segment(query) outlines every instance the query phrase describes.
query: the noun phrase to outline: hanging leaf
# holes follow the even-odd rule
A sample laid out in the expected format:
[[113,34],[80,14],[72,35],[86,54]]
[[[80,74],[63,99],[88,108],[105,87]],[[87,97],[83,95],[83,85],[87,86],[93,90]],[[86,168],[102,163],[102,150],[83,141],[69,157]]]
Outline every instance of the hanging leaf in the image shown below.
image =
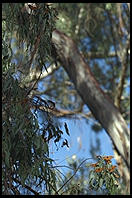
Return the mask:
[[10,162],[9,161],[10,153],[11,152],[7,151],[5,153],[5,163],[8,168],[10,168]]
[[66,138],[63,142],[61,147],[66,146],[69,148],[68,142]]
[[64,125],[67,135],[69,135],[70,137],[70,135],[66,122]]

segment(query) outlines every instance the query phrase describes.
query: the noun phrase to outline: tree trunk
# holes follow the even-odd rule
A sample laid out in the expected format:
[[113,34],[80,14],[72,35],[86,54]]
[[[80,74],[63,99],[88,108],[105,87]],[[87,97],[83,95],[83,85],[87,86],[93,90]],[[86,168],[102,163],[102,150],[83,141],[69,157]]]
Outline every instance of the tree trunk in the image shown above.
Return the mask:
[[130,159],[129,139],[130,133],[126,124],[122,116],[119,111],[114,105],[106,94],[100,88],[98,83],[94,77],[90,70],[90,68],[81,55],[72,39],[67,36],[63,33],[57,30],[55,30],[52,35],[52,40],[55,46],[56,51],[58,55],[58,57],[57,57],[59,61],[62,65],[69,76],[71,81],[73,82],[78,93],[81,97],[84,102],[88,107],[90,109],[94,116],[99,122],[106,131],[110,137],[117,152],[121,157],[124,165],[123,168],[123,176],[126,182],[128,183],[129,181],[129,177]]

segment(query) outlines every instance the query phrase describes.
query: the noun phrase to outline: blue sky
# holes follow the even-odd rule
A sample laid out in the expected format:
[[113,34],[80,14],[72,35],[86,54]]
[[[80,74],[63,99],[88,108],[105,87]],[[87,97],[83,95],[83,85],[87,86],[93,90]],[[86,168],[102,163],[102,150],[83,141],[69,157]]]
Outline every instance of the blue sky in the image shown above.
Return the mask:
[[[91,128],[93,122],[91,119],[87,124],[85,119],[75,119],[69,118],[71,119],[65,118],[56,118],[61,122],[62,126],[62,130],[64,133],[63,132],[62,140],[58,143],[56,148],[54,142],[55,141],[51,139],[49,143],[49,148],[50,158],[54,160],[54,161],[53,165],[64,166],[64,165],[68,165],[68,160],[72,159],[76,160],[80,159],[83,160],[87,158],[91,158],[92,157],[90,152],[91,144],[92,143],[95,147],[96,145],[96,139],[98,138],[100,141],[100,150],[95,154],[98,155],[103,155],[101,156],[108,155],[113,155],[112,143],[109,137],[105,131],[105,130],[100,131],[99,133],[95,133]],[[62,142],[65,138],[68,140],[69,148],[65,147],[67,146],[61,147],[62,143]],[[69,130],[70,136],[67,135],[65,131],[64,124],[66,121]],[[44,86],[43,82],[39,82],[38,89],[43,90]],[[61,167],[60,166],[60,171],[65,174],[69,169]],[[88,163],[94,163],[95,161],[91,159],[92,160],[88,160]],[[114,165],[116,162],[113,158],[112,161]],[[60,109],[59,108],[59,103],[57,108],[57,101],[56,104],[56,108]],[[45,95],[43,99],[48,99]]]
[[[89,153],[90,147],[90,141],[92,141],[93,145],[96,145],[96,140],[97,136],[100,140],[101,146],[101,151],[96,154],[99,155],[113,155],[113,151],[111,141],[109,137],[105,131],[104,130],[102,131],[98,134],[91,130],[91,129],[90,125],[85,122],[85,120],[79,120],[73,121],[75,120],[62,119],[61,123],[62,122],[66,122],[68,126],[70,134],[70,136],[65,136],[67,139],[69,143],[69,148],[65,147],[61,147],[57,150],[52,141],[52,139],[49,145],[50,150],[50,154],[51,158],[55,160],[56,164],[61,165],[65,165],[67,164],[67,160],[68,158],[72,158],[73,155],[77,157],[77,159],[82,158],[80,159],[90,158],[91,156],[90,151]],[[63,131],[65,131],[64,129],[63,127]]]
[[[100,152],[97,153],[97,155],[113,155],[113,153],[111,141],[105,130],[103,130],[97,134],[91,128],[91,124],[94,122],[91,120],[90,119],[88,123],[83,119],[71,119],[73,118],[68,119],[60,118],[62,119],[56,118],[61,121],[62,127],[62,131],[66,132],[65,131],[64,125],[65,121],[67,123],[70,134],[70,136],[69,136],[65,133],[63,134],[63,138],[68,140],[69,144],[69,148],[68,149],[65,145],[62,149],[60,142],[60,146],[58,143],[58,149],[59,147],[58,151],[57,148],[54,144],[53,140],[52,139],[49,146],[50,150],[50,154],[51,158],[55,159],[56,163],[60,163],[62,160],[64,164],[65,162],[66,164],[66,158],[70,158],[74,155],[76,155],[77,158],[86,158],[91,157],[91,155],[89,151],[90,149],[90,141],[92,141],[93,145],[96,146],[96,138],[99,138],[100,140],[100,148],[101,148]],[[44,91],[44,84],[42,80],[38,85],[38,90],[42,91],[43,89]],[[48,97],[44,95],[44,98],[42,97],[44,99],[50,99]],[[60,109],[57,106],[57,102],[55,102],[56,104],[56,108]],[[87,110],[88,108],[86,107],[85,109]]]

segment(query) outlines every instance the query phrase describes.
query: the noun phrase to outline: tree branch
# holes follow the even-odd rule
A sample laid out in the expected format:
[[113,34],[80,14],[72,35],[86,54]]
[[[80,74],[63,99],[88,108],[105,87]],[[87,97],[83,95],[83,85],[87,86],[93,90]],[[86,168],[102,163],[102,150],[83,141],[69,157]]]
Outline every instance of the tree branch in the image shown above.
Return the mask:
[[70,118],[75,115],[79,115],[84,118],[88,118],[87,119],[91,117],[92,117],[92,116],[91,112],[86,113],[88,114],[81,112],[79,111],[81,110],[77,111],[79,110],[71,111],[64,109],[54,109],[51,113],[57,117],[63,117]]
[[[128,66],[128,51],[130,42],[128,38],[127,40],[125,50],[126,51],[122,53],[124,53],[122,56],[122,68],[120,78],[120,80],[117,87],[117,92],[115,93],[117,93],[115,97],[115,104],[120,110],[120,103],[122,94],[124,89],[125,79],[126,74]],[[124,51],[123,49],[122,51]]]
[[[52,109],[51,109],[47,107],[46,108],[42,105],[37,105],[36,107],[33,103],[32,105],[31,109],[32,108],[36,109],[37,108],[41,110],[41,111],[45,111],[52,114],[54,116],[59,118],[64,117],[62,118],[66,117],[64,118],[70,118],[75,115],[75,116],[82,116],[80,117],[88,119],[92,117],[92,113],[91,112],[85,113],[83,113],[81,108],[79,108],[73,111],[68,110],[64,109],[57,109],[56,107]],[[77,118],[79,117],[75,117]]]
[[[87,58],[92,59],[104,59],[106,56],[107,55],[99,52],[94,52],[90,53],[92,52],[84,53],[83,51],[83,55]],[[109,52],[111,53],[107,54],[108,59],[109,58],[115,57],[118,55],[114,52]]]
[[118,84],[115,98],[115,104],[120,110],[121,112],[120,103],[122,94],[124,89],[125,79],[126,74],[128,66],[128,53],[130,46],[130,35],[128,35],[127,31],[124,30],[126,30],[125,26],[123,22],[121,10],[121,5],[122,5],[121,3],[117,3],[117,6],[119,21],[118,35],[121,35],[123,40],[126,34],[127,36],[126,42],[123,46],[122,43],[119,39],[119,57],[121,61],[122,67],[120,75],[120,80]]
[[40,69],[39,71],[38,68],[35,68],[31,70],[29,74],[26,78],[25,80],[26,84],[30,84],[37,80],[39,76],[41,77],[38,79],[41,80],[51,75],[57,70],[58,70],[59,66],[55,66],[55,64],[52,64],[51,66],[47,68],[47,72],[46,70],[42,71],[41,76],[40,75],[40,71],[41,73]]
[[77,168],[72,176],[58,189],[60,190],[57,190],[57,193],[70,181],[75,175],[83,163],[88,160],[92,158],[88,158],[84,160],[83,160]]
[[18,183],[23,186],[23,187],[27,189],[35,195],[39,195],[39,193],[34,190],[29,186],[25,184],[22,184],[18,179],[14,178],[12,179],[17,183]]

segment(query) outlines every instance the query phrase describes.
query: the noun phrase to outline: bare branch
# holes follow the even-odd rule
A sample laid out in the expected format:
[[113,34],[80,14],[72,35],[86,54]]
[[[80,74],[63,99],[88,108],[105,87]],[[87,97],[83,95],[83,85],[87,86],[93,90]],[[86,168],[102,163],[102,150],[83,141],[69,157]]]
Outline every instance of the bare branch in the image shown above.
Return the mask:
[[127,3],[129,10],[130,12],[130,3]]
[[120,79],[119,83],[117,87],[117,92],[115,93],[117,93],[115,97],[115,104],[120,110],[120,104],[121,98],[123,91],[125,82],[125,78],[128,66],[128,60],[127,56],[128,58],[128,53],[130,42],[130,38],[129,35],[126,43],[126,45],[125,50],[122,50],[122,58],[121,56],[122,62],[122,68],[121,72]]
[[[87,53],[83,52],[83,55],[88,58],[91,59],[102,59],[106,58],[106,54],[105,54],[98,52],[89,52]],[[117,56],[115,52],[109,52],[111,53],[107,54],[108,59],[109,58],[116,57]]]
[[77,110],[75,111],[71,111],[63,109],[59,109],[58,111],[58,109],[54,109],[52,112],[52,114],[56,116],[57,117],[63,117],[70,118],[75,115],[79,116],[77,115],[79,115],[84,118],[88,118],[87,119],[92,117],[92,113],[90,112],[89,112],[86,114],[82,112]]
[[23,187],[27,189],[31,192],[35,194],[33,195],[39,195],[39,193],[34,190],[29,186],[25,184],[22,184],[18,179],[14,178],[12,179],[17,183],[18,183],[23,186]]
[[[25,82],[30,84],[32,82],[37,80],[39,76],[41,71],[37,69],[39,68],[36,67],[32,69],[31,68],[29,75],[26,77]],[[55,66],[55,64],[52,64],[51,66],[47,68],[47,72],[46,70],[42,71],[41,75],[39,79],[39,80],[43,80],[42,79],[47,77],[48,76],[53,74],[59,67],[60,66]]]
[[57,192],[57,193],[70,181],[75,175],[81,166],[84,162],[90,159],[91,159],[93,158],[88,158],[84,160],[83,160],[75,171],[73,175],[61,186]]
[[[42,111],[46,111],[59,118],[61,117],[65,118],[63,117],[68,118],[73,118],[71,117],[76,116],[76,120],[77,119],[79,115],[80,116],[83,118],[89,119],[90,118],[93,116],[91,112],[85,113],[83,113],[81,108],[79,108],[73,111],[68,110],[64,109],[56,109],[58,108],[51,109],[46,107],[45,109],[44,106],[40,105],[41,106],[37,106],[37,107],[38,108]],[[36,107],[36,106],[32,105],[33,106],[31,107],[36,109]]]

